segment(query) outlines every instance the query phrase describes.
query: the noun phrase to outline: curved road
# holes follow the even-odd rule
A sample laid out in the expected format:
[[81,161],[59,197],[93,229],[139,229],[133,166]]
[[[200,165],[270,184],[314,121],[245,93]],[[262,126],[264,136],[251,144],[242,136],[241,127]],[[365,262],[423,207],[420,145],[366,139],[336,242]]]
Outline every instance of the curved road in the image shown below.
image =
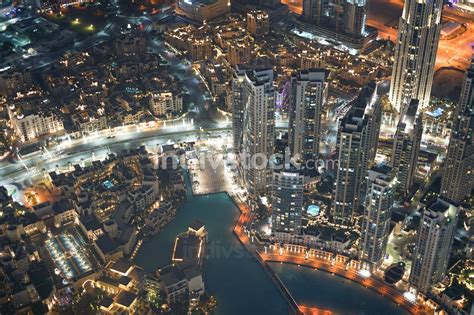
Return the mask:
[[10,184],[22,188],[31,184],[31,178],[39,174],[43,171],[53,170],[57,167],[64,167],[71,163],[73,164],[90,159],[98,158],[112,152],[119,152],[124,149],[134,148],[141,145],[154,146],[168,142],[193,141],[205,136],[225,136],[230,131],[229,124],[220,123],[216,128],[205,130],[200,129],[190,124],[178,125],[178,126],[162,128],[128,126],[116,128],[113,137],[107,136],[108,130],[104,130],[97,134],[76,139],[66,140],[60,144],[48,149],[37,152],[25,157],[13,160],[12,159],[6,160],[0,162],[0,185]]
[[[289,252],[285,250],[280,253],[275,253],[275,251],[266,250],[261,246],[257,245],[250,239],[245,227],[253,220],[253,212],[243,203],[235,202],[239,207],[241,214],[234,228],[234,232],[245,247],[256,254],[265,262],[276,262],[292,264],[315,268],[341,276],[351,280],[359,284],[371,289],[401,306],[413,314],[421,314],[422,312],[419,305],[413,304],[405,299],[402,292],[373,276],[365,277],[361,276],[357,270],[347,266],[340,262],[333,262],[314,256],[307,257],[304,253]],[[298,305],[301,312],[305,314],[323,314],[327,311],[304,305]],[[333,254],[327,253],[331,256]]]

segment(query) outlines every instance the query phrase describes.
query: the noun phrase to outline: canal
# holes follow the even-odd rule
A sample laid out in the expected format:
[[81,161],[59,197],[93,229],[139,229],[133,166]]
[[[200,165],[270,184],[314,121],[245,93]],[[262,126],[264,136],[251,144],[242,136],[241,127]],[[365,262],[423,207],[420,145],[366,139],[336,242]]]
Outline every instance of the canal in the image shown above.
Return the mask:
[[317,308],[330,311],[337,314],[351,315],[382,314],[387,315],[410,314],[401,307],[381,296],[373,291],[347,279],[319,270],[315,270],[308,267],[286,264],[274,263],[270,263],[271,267],[291,293],[298,304]]
[[[175,218],[159,235],[144,243],[136,257],[135,262],[150,272],[155,272],[156,268],[170,264],[175,236],[187,230],[188,225],[196,219],[204,223],[208,232],[208,255],[205,265],[205,283],[207,293],[216,297],[218,303],[217,314],[231,315],[236,314],[288,314],[289,307],[273,282],[259,265],[257,261],[246,251],[233,233],[233,227],[239,215],[239,211],[227,194],[223,193],[200,196],[193,196],[188,188],[187,200],[179,210]],[[190,182],[186,179],[188,187]]]
[[[207,293],[216,297],[218,303],[217,314],[233,315],[248,314],[288,314],[289,307],[271,279],[252,256],[246,251],[233,233],[233,228],[240,212],[227,194],[223,193],[199,196],[193,196],[188,188],[186,202],[178,211],[175,219],[158,235],[144,243],[135,259],[137,264],[154,273],[156,269],[170,263],[175,236],[185,231],[195,219],[204,223],[208,232],[208,254],[205,265],[205,283]],[[339,314],[407,314],[402,309],[370,290],[342,278],[308,268],[290,265],[270,264],[298,302],[308,306],[315,306],[321,309],[330,310]],[[189,181],[186,175],[186,183],[189,188]]]

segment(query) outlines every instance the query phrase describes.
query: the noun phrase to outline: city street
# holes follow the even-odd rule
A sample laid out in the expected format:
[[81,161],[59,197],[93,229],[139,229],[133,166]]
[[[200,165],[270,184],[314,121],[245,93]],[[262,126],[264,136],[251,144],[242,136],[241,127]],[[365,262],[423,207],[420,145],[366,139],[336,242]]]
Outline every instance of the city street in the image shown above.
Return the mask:
[[[458,12],[452,9],[445,8],[443,12],[443,21],[455,21],[465,25],[467,29],[465,32],[454,38],[449,40],[440,40],[437,57],[436,65],[436,69],[444,67],[453,67],[465,70],[469,65],[471,56],[474,52],[473,48],[474,42],[474,24],[473,17]],[[379,38],[388,39],[395,43],[397,36],[398,20],[402,14],[403,6],[403,0],[369,0],[367,22],[368,25],[377,29]],[[287,4],[292,12],[299,14],[302,13],[303,0],[283,0],[282,3]]]
[[[454,67],[465,70],[469,65],[471,56],[474,52],[473,48],[474,42],[474,26],[473,17],[469,17],[464,14],[459,13],[453,9],[445,8],[443,12],[443,21],[454,21],[465,25],[467,29],[464,33],[450,40],[440,40],[439,44],[436,64],[435,69],[446,67]],[[380,38],[389,39],[394,42],[397,37],[398,20],[402,14],[403,6],[403,0],[370,0],[367,20],[367,24],[377,29]]]
[[[158,129],[141,129],[134,126],[119,127],[119,130],[114,137],[110,137],[106,136],[107,130],[97,134],[70,141],[66,140],[62,143],[41,153],[35,153],[18,161],[13,162],[6,160],[0,162],[0,185],[13,186],[20,190],[32,184],[32,178],[53,170],[62,169],[67,169],[73,164],[80,164],[93,159],[101,159],[110,153],[120,153],[121,150],[135,148],[141,145],[152,147],[163,144],[185,141],[195,141],[201,138],[201,134],[192,126],[181,126]],[[206,131],[213,136],[226,136],[230,130],[229,127],[224,125],[222,127]]]

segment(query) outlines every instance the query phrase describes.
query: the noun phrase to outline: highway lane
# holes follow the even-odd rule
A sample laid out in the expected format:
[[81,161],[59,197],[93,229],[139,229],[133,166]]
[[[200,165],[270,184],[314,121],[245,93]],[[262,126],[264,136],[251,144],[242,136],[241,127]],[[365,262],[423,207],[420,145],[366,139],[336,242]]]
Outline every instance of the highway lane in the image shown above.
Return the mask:
[[[60,143],[45,150],[21,157],[13,161],[9,160],[0,161],[0,185],[14,185],[20,189],[32,184],[31,179],[45,172],[60,168],[64,168],[74,164],[93,159],[99,159],[110,153],[118,153],[124,149],[135,148],[143,144],[149,148],[155,148],[159,145],[167,143],[175,143],[185,141],[194,141],[211,137],[226,137],[231,135],[231,122],[217,122],[214,128],[204,128],[188,123],[178,123],[173,126],[159,127],[143,124],[138,127],[134,125],[114,128],[112,132],[108,129],[92,135],[70,140],[66,139]],[[280,130],[287,130],[287,122],[282,122],[277,124],[276,128]]]
[[230,130],[229,125],[223,125],[214,129],[204,130],[195,129],[193,126],[183,126],[170,128],[141,130],[140,129],[135,132],[117,132],[114,138],[107,138],[105,132],[97,135],[89,136],[76,140],[66,140],[50,149],[44,150],[40,153],[34,153],[28,156],[18,159],[13,162],[4,160],[0,164],[0,185],[7,183],[20,182],[40,172],[44,169],[49,170],[59,167],[67,166],[70,163],[77,163],[88,159],[101,157],[108,153],[113,152],[117,153],[124,149],[134,148],[142,145],[146,145],[152,147],[169,142],[194,141],[209,134],[213,136],[225,136]]

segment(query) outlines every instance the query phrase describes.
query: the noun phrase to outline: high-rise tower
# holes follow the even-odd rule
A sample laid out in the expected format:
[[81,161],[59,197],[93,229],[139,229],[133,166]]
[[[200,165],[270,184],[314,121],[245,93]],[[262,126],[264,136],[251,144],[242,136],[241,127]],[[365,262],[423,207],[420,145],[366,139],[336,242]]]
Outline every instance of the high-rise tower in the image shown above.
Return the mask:
[[473,141],[474,131],[474,57],[472,58],[470,69],[466,71],[465,78],[463,84],[459,103],[454,114],[454,118],[451,136],[448,148],[441,189],[441,195],[453,201],[460,202],[467,196],[469,196],[474,188],[474,145]]
[[360,242],[360,258],[374,264],[379,264],[382,260],[385,254],[387,242],[390,230],[390,222],[396,184],[396,177],[391,168],[385,165],[379,165],[371,168],[368,172],[367,194],[363,217]]
[[459,211],[458,206],[442,198],[438,198],[434,203],[424,208],[418,230],[415,251],[413,255],[412,266],[409,281],[414,286],[423,293],[427,293],[433,285],[443,280],[447,270],[448,263]]
[[337,167],[335,171],[334,196],[333,204],[331,210],[331,214],[333,221],[341,223],[350,223],[354,218],[357,213],[361,200],[361,190],[364,185],[365,177],[368,169],[373,162],[375,155],[377,142],[380,126],[381,105],[376,91],[373,87],[367,86],[361,92],[346,115],[342,118],[338,129],[336,151]]
[[327,93],[327,84],[325,80],[326,75],[324,70],[318,69],[312,70],[304,70],[292,76],[291,81],[291,89],[289,117],[289,144],[292,155],[299,154],[302,160],[315,159],[319,158],[319,150],[321,127],[321,117]]
[[439,38],[442,25],[441,22],[441,14],[443,6],[443,0],[405,0],[403,12],[399,22],[398,35],[395,51],[395,60],[392,73],[391,84],[389,98],[392,104],[401,114],[405,108],[413,98],[420,101],[420,109],[426,108],[429,104]]
[[283,168],[283,169],[274,171],[273,175],[272,192],[271,196],[272,206],[272,230],[275,232],[280,232],[294,234],[299,234],[301,229],[301,220],[303,203],[304,181],[304,175],[302,169],[297,169],[288,165]]
[[240,153],[242,149],[243,131],[243,114],[244,109],[243,88],[243,83],[245,79],[246,75],[244,70],[236,69],[231,82],[232,94],[232,119],[233,141],[233,149],[236,154]]
[[273,85],[273,69],[263,69],[242,72],[238,71],[233,83],[233,102],[234,112],[239,114],[240,118],[234,117],[233,123],[234,141],[234,146],[239,147],[234,149],[239,156],[241,174],[244,185],[250,194],[254,197],[267,191],[270,187],[272,174],[269,163],[269,159],[273,153],[274,143],[274,132],[275,122],[274,118],[275,104],[275,93]]
[[416,171],[418,158],[423,130],[421,116],[417,114],[418,108],[418,100],[412,100],[409,106],[405,108],[405,112],[401,116],[397,128],[393,145],[392,162],[392,167],[396,170],[399,183],[399,190],[406,194],[411,186],[412,186]]

